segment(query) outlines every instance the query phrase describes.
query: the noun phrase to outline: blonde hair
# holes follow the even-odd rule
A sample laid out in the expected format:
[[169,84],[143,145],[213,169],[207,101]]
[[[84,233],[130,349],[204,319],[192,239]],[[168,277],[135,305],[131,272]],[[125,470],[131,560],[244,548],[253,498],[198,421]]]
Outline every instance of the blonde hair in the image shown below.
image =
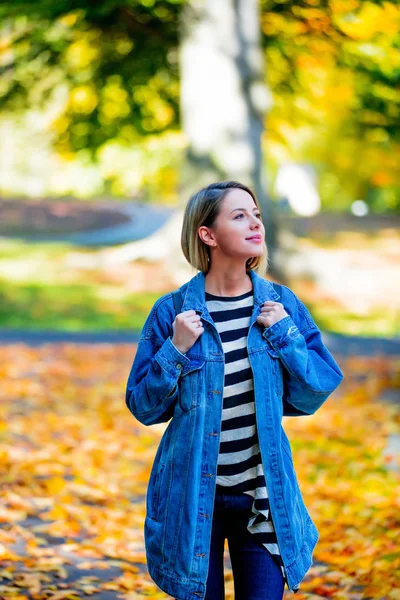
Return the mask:
[[[224,181],[211,184],[201,189],[191,196],[185,208],[181,236],[181,246],[184,256],[191,266],[200,271],[207,273],[210,267],[210,263],[211,259],[209,246],[203,242],[198,234],[199,227],[203,226],[212,227],[219,214],[222,202],[230,190],[235,189],[242,189],[251,195],[257,207],[261,211],[258,201],[252,190],[245,185],[235,181]],[[246,263],[246,270],[254,269],[259,275],[263,276],[268,271],[268,249],[265,243],[262,256],[249,258]]]

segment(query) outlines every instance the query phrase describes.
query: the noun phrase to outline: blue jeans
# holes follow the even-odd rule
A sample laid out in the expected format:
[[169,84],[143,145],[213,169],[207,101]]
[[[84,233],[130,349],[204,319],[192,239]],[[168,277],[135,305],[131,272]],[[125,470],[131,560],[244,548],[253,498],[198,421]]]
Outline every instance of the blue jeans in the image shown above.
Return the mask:
[[255,542],[254,537],[247,529],[248,520],[251,514],[253,499],[249,494],[226,494],[217,487],[214,506],[209,567],[205,600],[224,600],[225,596],[224,581],[224,544],[227,537],[234,583],[235,600],[282,600],[283,596],[285,583],[281,570],[267,549],[259,543]]

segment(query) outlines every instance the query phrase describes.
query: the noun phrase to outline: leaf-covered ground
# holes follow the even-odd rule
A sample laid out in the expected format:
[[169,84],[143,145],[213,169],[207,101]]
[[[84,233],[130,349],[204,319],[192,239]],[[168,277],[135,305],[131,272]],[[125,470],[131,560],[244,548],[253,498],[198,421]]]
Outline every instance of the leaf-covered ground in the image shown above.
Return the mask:
[[[152,462],[165,425],[146,427],[137,422],[126,408],[124,396],[125,384],[135,350],[135,346],[59,344],[32,349],[21,345],[0,348],[0,417],[0,599],[71,600],[87,597],[102,600],[152,598],[168,598],[149,578],[146,566],[143,536],[146,491]],[[396,459],[384,453],[388,436],[400,431],[400,406],[378,400],[384,390],[399,388],[398,362],[382,356],[374,359],[349,359],[341,364],[346,376],[345,382],[314,416],[283,419],[292,445],[295,467],[306,504],[320,532],[313,565],[296,595],[285,591],[285,597],[300,600],[327,597],[341,600],[366,598],[400,600],[400,472],[392,468]],[[226,546],[226,599],[233,600],[233,580]]]

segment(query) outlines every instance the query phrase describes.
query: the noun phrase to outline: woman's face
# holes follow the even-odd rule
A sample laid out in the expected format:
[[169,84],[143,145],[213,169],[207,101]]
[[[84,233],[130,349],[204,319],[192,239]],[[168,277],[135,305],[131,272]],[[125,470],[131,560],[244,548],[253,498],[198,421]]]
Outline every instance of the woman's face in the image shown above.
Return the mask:
[[[201,237],[210,247],[212,254],[221,254],[227,257],[247,259],[253,257],[259,256],[263,254],[265,239],[265,229],[261,219],[261,214],[252,197],[249,193],[241,189],[232,189],[220,204],[220,212],[212,227],[201,227],[199,231],[203,230]],[[205,235],[205,230],[208,230],[208,235]]]

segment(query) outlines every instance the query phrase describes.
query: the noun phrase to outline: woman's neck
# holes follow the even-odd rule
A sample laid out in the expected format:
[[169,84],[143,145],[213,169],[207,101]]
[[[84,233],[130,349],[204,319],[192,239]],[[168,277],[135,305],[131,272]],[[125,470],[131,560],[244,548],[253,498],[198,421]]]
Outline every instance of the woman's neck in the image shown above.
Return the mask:
[[238,296],[252,290],[252,280],[249,274],[246,272],[240,274],[228,272],[214,272],[211,270],[205,275],[205,291],[210,294],[217,296]]

